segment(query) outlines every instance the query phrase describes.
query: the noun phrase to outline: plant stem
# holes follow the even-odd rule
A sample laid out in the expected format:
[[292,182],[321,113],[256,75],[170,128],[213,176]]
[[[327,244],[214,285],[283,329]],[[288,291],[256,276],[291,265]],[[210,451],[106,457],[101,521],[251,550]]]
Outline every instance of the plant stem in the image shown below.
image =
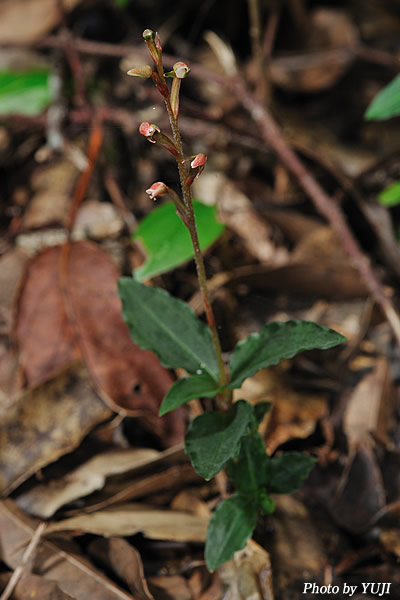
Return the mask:
[[[169,98],[164,98],[177,151],[176,158],[185,208],[186,225],[189,231],[194,252],[194,259],[208,325],[210,329],[213,343],[217,359],[220,385],[225,386],[228,382],[227,376],[223,359],[221,346],[214,315],[210,300],[203,257],[200,246],[197,229],[193,205],[191,187],[186,183],[187,173],[184,162],[184,158],[180,133],[177,120],[173,112]],[[225,391],[217,400],[220,409],[226,409],[230,407],[232,401],[230,391]]]

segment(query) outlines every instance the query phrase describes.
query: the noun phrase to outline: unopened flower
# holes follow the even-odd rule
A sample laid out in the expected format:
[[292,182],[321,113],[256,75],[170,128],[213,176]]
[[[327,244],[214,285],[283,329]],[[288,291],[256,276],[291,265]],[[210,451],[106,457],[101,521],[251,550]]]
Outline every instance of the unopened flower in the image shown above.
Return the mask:
[[147,138],[150,142],[155,143],[155,140],[152,139],[154,135],[155,134],[160,132],[160,128],[156,125],[155,124],[151,124],[148,122],[142,122],[140,126],[139,127],[139,133]]
[[144,65],[142,66],[133,68],[128,71],[127,74],[131,76],[146,79],[152,77],[153,72],[153,68],[149,65]]
[[207,161],[207,157],[205,154],[201,153],[198,153],[191,162],[190,165],[193,168],[200,167],[204,167]]
[[156,197],[163,196],[168,193],[169,188],[162,182],[155,182],[150,188],[146,190],[146,192],[150,197],[151,199],[155,199]]
[[156,66],[160,74],[162,74],[162,50],[159,36],[150,29],[146,29],[143,33],[143,37],[145,41],[149,51],[150,55]]

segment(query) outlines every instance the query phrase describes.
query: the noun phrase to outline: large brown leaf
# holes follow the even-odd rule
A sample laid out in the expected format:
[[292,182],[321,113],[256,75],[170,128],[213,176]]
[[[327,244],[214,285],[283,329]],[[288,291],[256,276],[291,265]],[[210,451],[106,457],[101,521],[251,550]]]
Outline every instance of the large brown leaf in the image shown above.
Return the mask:
[[127,325],[122,321],[120,300],[117,291],[118,270],[107,254],[93,244],[84,241],[47,249],[34,259],[29,267],[19,303],[16,327],[16,336],[20,352],[20,362],[28,384],[35,385],[47,378],[77,357],[82,356],[98,390],[113,409],[120,407],[132,414],[145,416],[151,423],[152,428],[160,435],[166,434],[170,441],[178,442],[183,432],[183,424],[180,418],[159,420],[157,416],[159,404],[172,383],[172,378],[151,352],[140,349],[130,339]]

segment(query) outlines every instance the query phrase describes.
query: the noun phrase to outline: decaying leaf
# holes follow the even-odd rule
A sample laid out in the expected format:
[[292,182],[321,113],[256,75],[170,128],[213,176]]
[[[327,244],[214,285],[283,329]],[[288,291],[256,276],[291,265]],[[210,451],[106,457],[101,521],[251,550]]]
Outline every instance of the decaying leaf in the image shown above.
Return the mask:
[[114,410],[119,407],[133,414],[146,416],[158,434],[176,442],[183,433],[183,423],[177,412],[173,419],[159,419],[157,415],[159,404],[172,383],[172,378],[152,353],[141,350],[131,341],[128,329],[121,316],[121,305],[117,292],[118,270],[108,256],[96,246],[88,242],[77,242],[64,247],[56,246],[44,251],[33,260],[29,267],[19,302],[16,329],[16,336],[20,352],[20,362],[28,385],[36,385],[70,363],[74,359],[83,356],[97,389]]
[[219,569],[219,574],[224,584],[228,586],[229,590],[229,598],[233,600],[273,600],[274,598],[272,583],[272,567],[268,553],[251,539],[249,539],[245,547],[241,550],[235,553],[234,557]]
[[113,537],[109,539],[97,539],[92,542],[89,549],[91,555],[104,564],[112,568],[115,573],[126,583],[136,600],[155,600],[149,590],[144,573],[143,564],[139,552],[129,543],[125,539],[117,537]]
[[[36,574],[56,583],[63,593],[68,594],[76,600],[86,600],[90,599],[103,600],[132,600],[132,596],[119,588],[93,567],[85,560],[81,560],[76,553],[72,554],[60,549],[54,544],[42,539],[37,549],[34,565]],[[0,536],[2,552],[2,559],[10,568],[15,569],[20,564],[26,545],[29,541],[36,526],[34,520],[30,519],[19,510],[11,500],[7,500],[0,503]]]
[[94,426],[110,417],[112,412],[97,395],[90,384],[86,369],[77,364],[57,376],[53,379],[23,393],[2,415],[0,423],[0,489],[2,493],[8,493],[37,471],[78,446],[84,437]]
[[137,504],[127,504],[96,512],[75,517],[50,524],[46,531],[52,533],[59,531],[72,531],[80,533],[88,532],[107,537],[133,535],[139,532],[151,539],[200,542],[204,542],[209,518],[171,510],[156,510]]
[[62,590],[58,584],[43,577],[38,575],[26,574],[21,577],[14,590],[12,596],[13,600],[32,600],[32,598],[40,598],[40,600],[77,600]]

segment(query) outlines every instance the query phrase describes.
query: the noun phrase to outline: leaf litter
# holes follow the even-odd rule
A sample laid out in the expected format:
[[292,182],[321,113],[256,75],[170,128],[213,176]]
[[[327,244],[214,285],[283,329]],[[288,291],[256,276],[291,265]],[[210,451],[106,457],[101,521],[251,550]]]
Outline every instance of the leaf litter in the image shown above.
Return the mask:
[[[217,199],[217,210],[227,232],[206,254],[217,318],[225,327],[224,351],[270,320],[310,319],[342,331],[351,341],[343,353],[311,352],[250,377],[238,392],[237,399],[272,403],[260,429],[271,454],[299,449],[320,458],[304,489],[293,497],[275,497],[278,509],[255,533],[261,547],[251,542],[218,575],[205,573],[201,542],[218,493],[216,482],[202,483],[182,456],[182,448],[161,450],[181,441],[186,419],[198,415],[196,404],[158,420],[157,411],[174,378],[153,356],[134,347],[122,320],[116,286],[120,271],[107,253],[110,248],[124,274],[144,258],[130,243],[120,218],[133,210],[135,224],[152,210],[143,192],[156,172],[170,181],[169,163],[149,155],[147,146],[132,147],[132,132],[142,119],[142,101],[154,103],[147,89],[140,100],[115,69],[116,85],[108,89],[102,66],[116,58],[103,59],[98,52],[124,53],[124,19],[148,27],[140,3],[117,3],[96,11],[78,2],[67,2],[64,18],[53,2],[29,2],[30,18],[21,19],[22,1],[2,5],[0,35],[4,43],[38,44],[29,57],[52,69],[48,56],[58,56],[79,87],[89,72],[96,72],[96,102],[103,112],[104,142],[101,153],[92,161],[93,179],[83,194],[91,200],[78,211],[74,235],[90,239],[65,243],[77,170],[70,157],[78,150],[86,163],[82,141],[94,130],[91,91],[82,89],[87,107],[71,97],[63,109],[69,117],[54,125],[65,143],[59,157],[43,142],[62,91],[45,116],[4,119],[0,125],[0,156],[8,205],[0,207],[1,409],[1,492],[14,498],[0,503],[0,532],[3,564],[0,585],[4,588],[38,525],[28,513],[46,520],[46,534],[14,590],[14,598],[26,597],[27,590],[44,598],[171,598],[194,599],[298,597],[306,575],[319,582],[392,581],[394,596],[400,592],[396,561],[399,554],[398,504],[399,494],[398,352],[390,328],[368,298],[370,289],[340,238],[313,208],[285,161],[279,162],[234,93],[214,80],[216,57],[202,47],[204,29],[215,29],[213,47],[222,57],[222,39],[231,42],[230,58],[261,94],[258,66],[244,42],[244,18],[220,19],[225,3],[214,3],[193,19],[185,51],[194,65],[191,97],[182,100],[181,128],[190,147],[205,143],[210,165],[197,183],[200,200]],[[287,138],[345,216],[368,261],[376,267],[390,302],[397,300],[399,210],[381,206],[376,198],[399,178],[397,121],[364,123],[361,118],[374,95],[393,78],[400,28],[391,6],[373,1],[360,10],[350,1],[345,9],[290,3],[279,16],[260,7],[265,36],[266,95]],[[202,312],[190,263],[154,281]],[[90,58],[62,40],[67,29],[83,35]],[[172,10],[153,0],[162,24]],[[208,68],[208,82],[198,78],[196,61]],[[90,39],[108,42],[113,31],[112,46],[90,47]],[[14,241],[35,255],[29,265],[26,252],[14,248]],[[358,549],[371,534],[374,539],[364,552]],[[173,9],[179,21],[186,18],[180,7]],[[172,24],[171,39],[183,39]],[[179,54],[174,41],[169,51]]]

